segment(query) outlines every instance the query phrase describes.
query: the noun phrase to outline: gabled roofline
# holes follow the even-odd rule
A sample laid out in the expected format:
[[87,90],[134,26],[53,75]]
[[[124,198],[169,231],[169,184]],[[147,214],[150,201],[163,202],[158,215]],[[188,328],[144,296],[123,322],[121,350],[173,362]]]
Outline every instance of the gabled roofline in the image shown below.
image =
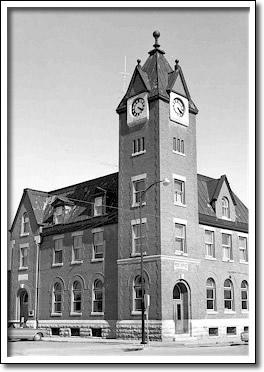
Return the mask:
[[20,210],[26,195],[28,195],[29,200],[32,211],[37,225],[41,226],[42,225],[38,223],[34,210],[32,206],[31,201],[29,196],[29,192],[37,193],[38,194],[44,196],[48,196],[48,193],[46,192],[41,191],[28,188],[25,188],[23,191],[23,193],[18,207],[14,218],[11,226],[9,230],[9,232],[12,232],[16,221]]
[[232,191],[228,181],[226,175],[222,175],[218,181],[218,183],[215,190],[211,201],[214,201],[218,199],[220,191],[224,182],[226,182],[227,186],[228,189],[232,200],[234,205],[236,205],[237,204]]

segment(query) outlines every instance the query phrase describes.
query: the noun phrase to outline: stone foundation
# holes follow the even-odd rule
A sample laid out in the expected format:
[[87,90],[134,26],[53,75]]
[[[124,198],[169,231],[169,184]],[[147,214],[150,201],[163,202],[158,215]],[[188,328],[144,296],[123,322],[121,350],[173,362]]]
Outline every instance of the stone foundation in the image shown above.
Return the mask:
[[115,338],[116,335],[115,330],[115,322],[110,322],[97,320],[77,321],[62,321],[58,320],[54,321],[48,320],[40,320],[39,323],[39,328],[43,328],[47,330],[50,336],[52,335],[52,328],[59,329],[59,336],[64,337],[71,337],[72,329],[79,329],[79,333],[80,337],[85,337],[89,338],[94,337],[111,338]]

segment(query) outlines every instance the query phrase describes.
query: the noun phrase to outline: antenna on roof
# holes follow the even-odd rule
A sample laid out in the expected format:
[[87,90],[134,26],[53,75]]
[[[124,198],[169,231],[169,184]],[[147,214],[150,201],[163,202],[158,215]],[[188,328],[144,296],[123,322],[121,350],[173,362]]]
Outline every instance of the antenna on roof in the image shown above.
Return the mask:
[[126,91],[126,80],[127,76],[132,75],[126,71],[126,57],[125,55],[124,66],[124,71],[119,73],[122,74],[123,78],[123,93],[127,92]]

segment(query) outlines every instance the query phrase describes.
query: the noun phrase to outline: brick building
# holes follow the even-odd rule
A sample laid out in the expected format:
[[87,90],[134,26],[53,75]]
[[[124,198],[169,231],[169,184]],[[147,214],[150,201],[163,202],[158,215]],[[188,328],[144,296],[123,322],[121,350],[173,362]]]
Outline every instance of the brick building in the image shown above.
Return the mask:
[[[142,272],[144,285],[144,293],[149,295],[148,325],[149,337],[154,340],[179,339],[187,337],[237,337],[248,325],[248,211],[230,187],[227,177],[223,175],[217,179],[197,174],[196,143],[196,117],[198,110],[191,98],[179,61],[171,68],[158,44],[159,32],[154,32],[155,43],[144,65],[139,59],[127,90],[117,109],[119,117],[119,172],[79,184],[48,192],[25,190],[11,229],[12,266],[11,271],[10,318],[47,328],[52,334],[128,338],[141,338],[141,322]],[[163,178],[171,182],[166,187],[162,183]],[[141,267],[141,249],[145,253]]]

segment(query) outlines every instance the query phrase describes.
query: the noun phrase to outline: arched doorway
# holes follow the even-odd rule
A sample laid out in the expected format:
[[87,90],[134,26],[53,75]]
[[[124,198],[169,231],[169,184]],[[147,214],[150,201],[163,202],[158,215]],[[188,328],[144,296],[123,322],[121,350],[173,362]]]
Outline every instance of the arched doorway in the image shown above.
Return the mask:
[[173,317],[175,324],[175,333],[187,333],[189,329],[189,307],[188,290],[186,286],[183,282],[179,282],[174,286],[173,293]]
[[26,322],[28,318],[28,294],[26,290],[25,289],[21,291],[20,290],[19,297],[19,319],[22,324]]

